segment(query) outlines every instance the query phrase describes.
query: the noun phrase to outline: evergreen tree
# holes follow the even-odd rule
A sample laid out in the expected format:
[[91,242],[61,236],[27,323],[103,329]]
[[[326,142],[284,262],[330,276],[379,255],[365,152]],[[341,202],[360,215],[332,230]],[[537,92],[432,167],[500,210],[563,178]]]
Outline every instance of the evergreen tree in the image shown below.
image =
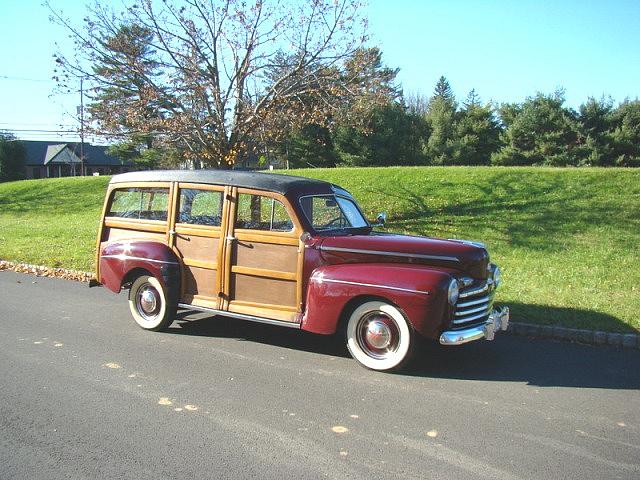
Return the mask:
[[538,94],[525,100],[520,109],[510,110],[516,115],[508,120],[509,124],[501,136],[503,144],[502,149],[491,156],[491,163],[498,165],[549,165],[554,166],[577,165],[578,161],[577,138],[578,125],[574,113],[564,107],[564,94],[561,90],[550,95]]
[[425,123],[421,116],[407,113],[403,106],[395,103],[390,103],[386,106],[377,108],[373,113],[370,120],[368,129],[364,131],[348,126],[341,126],[336,129],[334,139],[337,154],[341,165],[358,166],[414,165],[423,163],[420,145],[420,138],[425,134]]
[[613,153],[614,165],[619,166],[640,167],[640,100],[637,99],[632,101],[626,100],[620,104],[612,114],[614,128],[610,135]]
[[425,117],[430,131],[430,134],[425,146],[424,151],[427,162],[431,164],[444,165],[452,163],[454,157],[455,143],[455,126],[457,105],[451,88],[445,77],[441,76],[436,85],[434,90],[434,94],[430,99],[427,113]]
[[330,131],[325,127],[313,124],[310,124],[291,134],[278,146],[278,156],[287,160],[289,167],[293,168],[324,167],[335,167],[337,160],[337,155],[334,148],[333,141]]
[[442,75],[438,80],[434,89],[434,93],[433,98],[445,100],[450,102],[454,102],[455,100],[453,92],[447,79]]
[[451,163],[459,165],[488,165],[492,154],[500,148],[500,141],[499,137],[501,130],[491,104],[481,105],[480,98],[472,89],[463,104],[463,109],[459,112],[455,127],[454,146],[452,153]]
[[579,153],[579,165],[596,166],[606,166],[614,164],[614,156],[612,148],[612,143],[611,132],[613,125],[613,103],[611,99],[603,98],[599,100],[591,98],[579,107],[577,120],[579,125],[579,145],[578,149]]
[[477,107],[481,105],[481,101],[480,97],[475,90],[476,89],[472,89],[468,94],[467,97],[463,103],[463,107],[468,110],[469,109],[473,107]]
[[20,180],[25,178],[26,151],[23,143],[17,140],[11,135],[0,132],[0,182]]

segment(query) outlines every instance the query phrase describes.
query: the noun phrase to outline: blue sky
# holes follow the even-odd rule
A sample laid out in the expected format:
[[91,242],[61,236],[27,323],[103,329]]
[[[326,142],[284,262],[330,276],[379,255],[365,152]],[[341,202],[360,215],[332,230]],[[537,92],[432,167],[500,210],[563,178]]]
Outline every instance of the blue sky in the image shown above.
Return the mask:
[[[560,87],[566,88],[567,105],[575,108],[590,96],[611,95],[615,101],[640,97],[640,0],[572,1],[449,1],[371,0],[368,9],[372,44],[381,48],[386,65],[400,68],[399,78],[406,92],[430,94],[439,76],[446,75],[459,101],[474,87],[484,101],[518,102],[539,91],[549,93]],[[65,32],[48,21],[48,11],[39,0],[4,0],[0,10],[0,117],[0,129],[51,130],[74,128],[72,114],[79,101],[79,95],[53,95],[52,71],[55,43],[68,46]],[[82,2],[51,0],[54,5],[80,21],[84,12]],[[17,134],[22,138],[62,139],[57,135],[22,131]],[[71,139],[74,135],[63,135],[63,139]]]

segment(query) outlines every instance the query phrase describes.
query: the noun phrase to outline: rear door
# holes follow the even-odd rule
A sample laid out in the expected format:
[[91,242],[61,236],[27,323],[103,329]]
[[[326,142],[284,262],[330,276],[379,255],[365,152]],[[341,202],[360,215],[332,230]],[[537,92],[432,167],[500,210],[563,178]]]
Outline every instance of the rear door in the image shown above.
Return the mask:
[[225,187],[199,184],[179,183],[174,195],[175,212],[173,214],[174,224],[170,234],[171,246],[181,259],[183,264],[181,302],[210,308],[219,309],[223,306],[220,294],[222,281],[220,265],[222,261],[224,231],[226,227],[225,215],[226,209],[224,201],[225,195]]

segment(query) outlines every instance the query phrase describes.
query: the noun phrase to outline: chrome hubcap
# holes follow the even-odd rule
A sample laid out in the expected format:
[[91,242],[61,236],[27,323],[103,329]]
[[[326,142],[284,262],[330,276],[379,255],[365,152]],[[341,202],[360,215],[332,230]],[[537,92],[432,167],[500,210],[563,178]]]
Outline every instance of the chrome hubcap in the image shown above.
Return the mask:
[[148,318],[152,317],[157,314],[159,309],[158,292],[151,284],[144,284],[138,291],[136,298],[136,302],[138,310],[143,317]]
[[360,347],[368,356],[378,359],[383,359],[397,350],[399,341],[399,330],[394,319],[383,312],[378,311],[368,313],[360,319],[356,333],[358,343]]
[[392,337],[390,328],[382,321],[376,319],[369,322],[365,334],[365,340],[373,347],[379,349],[387,348],[391,342]]

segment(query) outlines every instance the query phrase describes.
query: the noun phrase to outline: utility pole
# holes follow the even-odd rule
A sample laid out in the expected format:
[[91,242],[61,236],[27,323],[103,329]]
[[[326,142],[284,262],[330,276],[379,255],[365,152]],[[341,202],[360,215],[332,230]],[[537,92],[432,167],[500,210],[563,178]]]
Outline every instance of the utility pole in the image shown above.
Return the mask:
[[81,176],[85,176],[86,171],[85,170],[84,147],[84,114],[83,91],[83,81],[84,77],[81,77],[80,80],[80,137],[81,141],[80,144],[80,154],[81,166],[80,173],[81,171]]

